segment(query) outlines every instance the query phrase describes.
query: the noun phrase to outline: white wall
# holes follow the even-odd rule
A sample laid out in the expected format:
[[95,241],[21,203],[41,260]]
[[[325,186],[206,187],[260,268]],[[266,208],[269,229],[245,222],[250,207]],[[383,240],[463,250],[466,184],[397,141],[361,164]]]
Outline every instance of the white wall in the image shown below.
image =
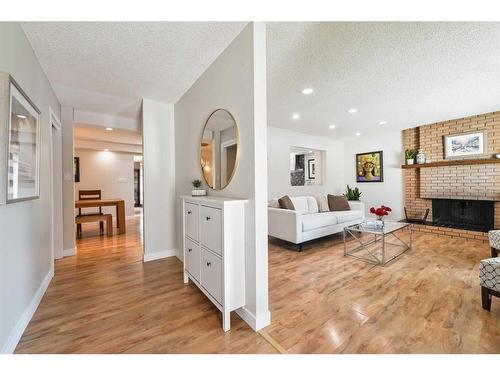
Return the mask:
[[[368,212],[369,208],[373,206],[387,205],[393,209],[392,214],[387,218],[390,220],[399,220],[404,217],[403,204],[403,172],[401,166],[403,162],[403,143],[401,131],[390,131],[381,133],[377,136],[371,136],[368,138],[359,137],[345,142],[344,147],[344,177],[345,183],[353,187],[357,186],[362,192],[361,200],[365,203],[368,217],[374,216]],[[380,183],[356,183],[355,156],[358,153],[362,153],[383,150],[384,181]]]
[[[36,308],[41,297],[53,274],[51,239],[51,223],[50,216],[51,208],[50,143],[51,129],[49,121],[49,105],[55,111],[56,115],[60,115],[60,105],[23,31],[18,23],[0,22],[0,70],[11,74],[41,111],[40,192],[40,199],[0,206],[0,352],[12,352]],[[5,145],[1,145],[3,153]]]
[[[125,210],[126,216],[134,216],[134,164],[133,155],[123,153],[76,149],[75,156],[80,158],[80,182],[75,183],[75,199],[78,199],[78,190],[101,189],[102,199],[121,198],[125,199]],[[103,212],[112,214],[115,220],[116,210],[114,207],[104,207]]]
[[144,194],[143,212],[144,224],[144,262],[170,256],[176,255],[175,226],[175,180],[176,176],[174,122],[174,105],[145,99],[143,99],[143,115],[143,170],[144,178],[143,182]]
[[[344,180],[344,161],[343,142],[332,139],[314,136],[285,129],[274,127],[268,127],[268,196],[271,198],[278,198],[284,195],[296,196],[301,195],[309,195],[319,193],[326,193],[337,194],[344,191],[345,187]],[[323,185],[295,186],[291,186],[290,179],[290,147],[294,146],[323,150],[326,152],[323,180]]]
[[240,313],[254,328],[259,329],[269,324],[270,316],[268,305],[267,264],[267,206],[266,123],[266,70],[265,47],[265,25],[260,23],[250,23],[202,75],[175,105],[176,191],[177,249],[182,250],[182,225],[180,195],[191,193],[191,180],[202,179],[200,164],[200,139],[205,120],[216,108],[225,108],[233,114],[240,129],[240,153],[239,166],[229,186],[221,191],[210,190],[209,195],[243,198],[249,199],[249,203],[246,208],[246,307]]

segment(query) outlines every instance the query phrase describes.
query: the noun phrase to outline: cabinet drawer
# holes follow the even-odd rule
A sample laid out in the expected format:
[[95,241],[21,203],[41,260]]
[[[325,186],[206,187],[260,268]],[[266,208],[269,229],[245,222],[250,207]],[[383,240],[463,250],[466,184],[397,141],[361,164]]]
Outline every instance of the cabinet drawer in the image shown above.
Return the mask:
[[223,304],[222,299],[222,268],[221,259],[217,256],[202,248],[201,251],[201,284],[206,291],[220,303]]
[[185,203],[184,215],[185,221],[185,234],[195,241],[199,240],[198,236],[199,234],[199,206],[195,204],[189,203]]
[[185,268],[199,283],[200,279],[200,250],[199,245],[187,237],[185,239]]
[[221,252],[222,244],[221,211],[222,210],[218,209],[204,206],[201,206],[200,218],[201,234],[201,244],[207,248],[218,254],[222,255],[222,250]]

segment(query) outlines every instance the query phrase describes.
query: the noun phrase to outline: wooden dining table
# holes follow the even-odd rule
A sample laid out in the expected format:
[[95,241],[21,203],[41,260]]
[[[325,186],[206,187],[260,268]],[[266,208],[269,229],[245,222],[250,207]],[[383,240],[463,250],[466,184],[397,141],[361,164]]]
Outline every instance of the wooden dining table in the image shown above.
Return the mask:
[[89,208],[111,206],[116,206],[116,214],[117,226],[119,230],[119,234],[126,234],[125,206],[125,201],[122,199],[92,199],[88,200],[75,200],[75,208]]

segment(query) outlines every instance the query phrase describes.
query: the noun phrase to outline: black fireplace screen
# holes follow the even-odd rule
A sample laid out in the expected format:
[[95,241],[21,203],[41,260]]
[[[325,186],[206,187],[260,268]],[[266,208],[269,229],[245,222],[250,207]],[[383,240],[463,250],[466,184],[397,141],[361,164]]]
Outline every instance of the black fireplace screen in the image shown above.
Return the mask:
[[432,201],[432,207],[433,225],[440,226],[486,232],[494,228],[494,202],[490,201],[472,200],[434,199]]

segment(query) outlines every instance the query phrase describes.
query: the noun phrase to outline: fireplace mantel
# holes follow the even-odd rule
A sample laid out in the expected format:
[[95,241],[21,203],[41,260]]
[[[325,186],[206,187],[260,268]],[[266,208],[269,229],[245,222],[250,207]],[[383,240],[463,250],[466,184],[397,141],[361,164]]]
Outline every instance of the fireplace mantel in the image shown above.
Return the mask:
[[449,166],[468,165],[479,164],[500,164],[500,159],[494,158],[488,159],[470,159],[450,160],[434,162],[427,163],[423,164],[404,165],[400,166],[405,169],[422,168],[438,167]]

